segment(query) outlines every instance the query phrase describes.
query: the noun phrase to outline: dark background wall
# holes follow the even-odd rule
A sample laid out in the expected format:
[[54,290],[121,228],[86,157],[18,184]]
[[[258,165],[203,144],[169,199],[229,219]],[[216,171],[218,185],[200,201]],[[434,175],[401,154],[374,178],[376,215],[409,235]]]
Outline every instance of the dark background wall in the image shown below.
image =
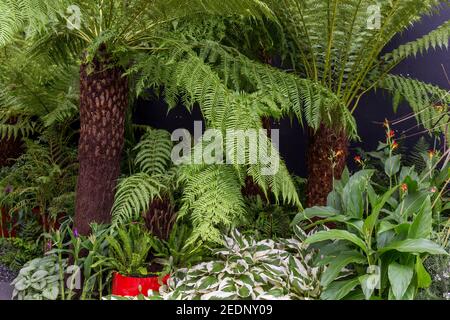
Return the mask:
[[[370,151],[376,148],[378,141],[383,140],[385,133],[381,124],[385,118],[391,120],[396,119],[411,112],[406,104],[401,104],[396,114],[393,113],[391,99],[384,91],[370,92],[364,97],[355,113],[361,142],[353,142],[350,147],[351,153],[348,163],[352,167],[352,160],[357,148]],[[200,111],[195,108],[191,114],[184,108],[180,106],[168,112],[163,102],[154,99],[150,100],[137,100],[134,118],[136,122],[171,131],[178,128],[184,128],[193,131],[193,121],[202,119]],[[450,76],[450,52],[445,50],[431,51],[426,55],[405,60],[392,73],[407,75],[417,79],[437,85],[450,91],[450,85],[444,71]],[[290,171],[295,174],[306,177],[305,155],[308,136],[295,120],[292,124],[290,120],[286,119],[278,123],[273,123],[273,128],[280,128],[280,151]],[[426,34],[444,22],[450,19],[450,9],[446,8],[438,15],[424,18],[422,22],[418,23],[402,34],[398,36],[384,49],[389,51],[406,42],[411,41]],[[416,120],[412,119],[394,127],[398,135],[407,130],[407,136],[420,132],[421,128],[416,126]],[[411,147],[421,135],[415,135],[400,141],[407,147]]]

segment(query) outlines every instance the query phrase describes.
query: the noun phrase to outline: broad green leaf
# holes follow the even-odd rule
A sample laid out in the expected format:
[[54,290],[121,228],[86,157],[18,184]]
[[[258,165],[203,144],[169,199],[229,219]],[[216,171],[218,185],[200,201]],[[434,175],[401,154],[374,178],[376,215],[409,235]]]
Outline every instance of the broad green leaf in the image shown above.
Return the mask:
[[44,289],[42,292],[42,296],[45,298],[49,300],[55,300],[58,298],[59,292],[58,286],[52,286],[52,287]]
[[357,263],[361,264],[367,261],[364,255],[357,251],[351,251],[349,252],[343,252],[339,254],[334,258],[330,259],[330,262],[325,271],[322,275],[321,280],[321,284],[325,287],[329,285],[333,281],[334,281],[344,267],[351,263]]
[[362,219],[363,215],[364,207],[364,198],[363,196],[368,184],[370,183],[370,179],[374,172],[374,170],[361,170],[356,173],[350,178],[348,182],[345,186],[343,190],[342,197],[342,204],[346,214],[354,218]]
[[388,270],[388,275],[392,290],[393,293],[396,299],[400,300],[406,292],[412,280],[414,274],[414,270],[412,266],[398,264],[398,263],[394,262],[389,265]]
[[422,260],[420,256],[417,256],[416,260],[415,269],[417,276],[417,280],[418,288],[427,288],[431,285],[432,281],[430,274],[427,271],[423,265]]
[[340,300],[342,299],[354,289],[359,283],[359,278],[354,279],[341,281],[337,281],[333,282],[323,291],[321,295],[321,299],[326,300]]
[[422,238],[428,238],[432,231],[432,215],[431,200],[429,196],[428,196],[422,206],[419,212],[416,216],[409,230],[408,237],[409,238],[417,239]]
[[385,173],[390,177],[391,177],[400,171],[400,163],[401,157],[400,155],[396,155],[388,158],[385,163]]
[[327,206],[335,208],[337,210],[341,210],[341,205],[342,207],[341,201],[341,197],[339,193],[335,190],[334,190],[330,192],[327,197]]
[[207,276],[206,278],[202,279],[202,281],[201,282],[197,284],[197,289],[200,290],[205,290],[213,287],[217,285],[219,281],[216,276]]
[[426,193],[411,193],[406,196],[404,200],[400,203],[395,211],[395,215],[399,217],[403,217],[406,218],[413,215],[413,214],[418,212],[422,206],[425,200],[428,196]]
[[395,188],[390,188],[381,198],[376,200],[376,204],[372,210],[372,214],[368,216],[364,222],[364,224],[363,229],[366,236],[371,236],[372,233],[378,220],[378,218],[379,214],[387,201],[398,188],[399,187],[393,187]]
[[359,281],[366,300],[370,299],[374,291],[379,283],[379,275],[375,274],[367,274],[359,277],[358,278]]
[[322,241],[329,240],[346,240],[351,242],[360,247],[363,251],[367,253],[368,249],[366,245],[363,240],[362,240],[356,235],[344,230],[330,230],[328,231],[321,231],[310,236],[305,242],[305,243],[309,244]]
[[381,254],[391,250],[395,250],[400,252],[415,253],[417,254],[422,253],[437,254],[448,255],[448,253],[440,246],[434,242],[430,240],[426,239],[407,239],[405,240],[393,242],[377,251]]
[[377,234],[380,234],[387,231],[394,229],[397,226],[393,224],[386,220],[382,220],[378,228]]
[[337,210],[331,207],[320,207],[316,206],[314,207],[305,209],[304,211],[297,214],[294,218],[291,225],[295,225],[305,220],[310,220],[310,219],[315,217],[324,218],[332,217],[338,215],[339,213]]

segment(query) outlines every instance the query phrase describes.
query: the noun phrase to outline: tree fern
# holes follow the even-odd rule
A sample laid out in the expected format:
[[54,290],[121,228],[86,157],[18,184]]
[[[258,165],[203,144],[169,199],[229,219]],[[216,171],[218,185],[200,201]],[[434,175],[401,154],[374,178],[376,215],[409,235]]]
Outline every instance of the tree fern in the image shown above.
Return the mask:
[[[360,0],[282,0],[283,5],[279,6],[279,1],[267,0],[266,2],[279,18],[280,25],[279,34],[280,43],[277,52],[287,59],[287,65],[302,77],[317,81],[334,92],[341,103],[339,107],[346,106],[351,114],[356,109],[362,96],[371,89],[383,84],[383,80],[396,65],[407,57],[422,53],[437,47],[448,48],[449,26],[448,21],[426,35],[414,41],[405,44],[385,55],[380,57],[382,50],[394,36],[405,30],[412,24],[419,21],[425,16],[437,11],[449,3],[432,0],[386,0],[382,1]],[[308,125],[313,128],[317,127],[316,118],[317,108],[312,104],[307,104],[306,114],[310,119]],[[421,101],[413,101],[413,96],[409,95],[407,100],[415,111],[419,109],[418,105]],[[375,17],[379,9],[379,25],[370,27],[371,19]],[[332,117],[333,123],[343,122],[341,117]],[[427,116],[418,116],[418,121],[430,121]],[[350,115],[342,113],[343,118]],[[429,127],[430,123],[424,123]]]

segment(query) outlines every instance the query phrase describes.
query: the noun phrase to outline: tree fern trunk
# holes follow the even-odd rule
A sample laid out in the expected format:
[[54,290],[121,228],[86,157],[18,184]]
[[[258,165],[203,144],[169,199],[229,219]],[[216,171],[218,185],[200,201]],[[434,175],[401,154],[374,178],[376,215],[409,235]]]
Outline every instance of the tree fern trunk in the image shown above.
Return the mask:
[[340,179],[346,164],[346,159],[348,155],[348,138],[345,132],[332,129],[322,125],[318,131],[310,134],[307,158],[308,175],[307,192],[307,207],[326,205],[327,197],[333,186],[333,174],[335,179]]
[[91,64],[82,64],[80,72],[80,137],[78,151],[78,155],[80,166],[77,187],[75,220],[74,224],[80,234],[87,234],[91,231],[89,224],[93,222],[100,223],[109,223],[111,218],[111,210],[114,199],[114,191],[117,179],[120,173],[120,163],[124,140],[124,123],[125,115],[128,104],[128,86],[127,79],[122,77],[123,69],[114,66],[108,54],[103,48]]
[[0,140],[0,168],[6,166],[13,164],[14,160],[20,156],[22,154],[23,150],[22,141],[20,138],[15,138],[17,139],[12,138],[8,139],[6,138]]

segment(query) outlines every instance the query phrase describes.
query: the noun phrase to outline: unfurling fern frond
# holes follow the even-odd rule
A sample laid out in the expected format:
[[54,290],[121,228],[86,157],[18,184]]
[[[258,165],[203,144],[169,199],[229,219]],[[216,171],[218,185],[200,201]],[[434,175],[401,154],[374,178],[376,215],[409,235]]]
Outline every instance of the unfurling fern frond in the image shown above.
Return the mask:
[[232,226],[245,212],[245,202],[241,192],[242,183],[232,166],[218,165],[193,165],[183,167],[181,177],[185,185],[185,188],[182,200],[183,205],[180,211],[180,218],[188,213],[193,224],[194,230],[190,240],[192,242],[199,240],[210,241],[218,243],[222,242],[221,233],[219,228]]
[[146,173],[141,172],[125,178],[119,182],[116,193],[115,200],[112,210],[112,223],[114,227],[124,223],[128,222],[134,218],[139,218],[140,214],[148,209],[151,201],[160,196],[161,192],[167,187],[159,181],[161,181],[157,175],[152,176]]
[[378,87],[385,89],[393,93],[394,97],[394,108],[395,110],[402,99],[406,100],[414,112],[419,123],[432,132],[444,132],[449,121],[450,92],[433,85],[422,82],[418,80],[407,78],[400,76],[389,75],[384,80],[379,83]]

